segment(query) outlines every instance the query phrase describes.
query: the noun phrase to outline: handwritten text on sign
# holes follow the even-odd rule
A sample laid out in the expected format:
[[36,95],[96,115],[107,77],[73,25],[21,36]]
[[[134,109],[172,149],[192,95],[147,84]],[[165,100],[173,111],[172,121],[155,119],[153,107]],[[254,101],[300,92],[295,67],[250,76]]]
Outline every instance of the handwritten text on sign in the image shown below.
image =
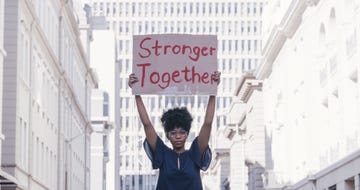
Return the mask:
[[169,34],[163,34],[161,35],[139,35],[133,36],[133,71],[140,81],[133,86],[133,94],[209,94],[216,94],[217,85],[212,80],[212,75],[217,69],[217,40],[215,35],[191,35]]

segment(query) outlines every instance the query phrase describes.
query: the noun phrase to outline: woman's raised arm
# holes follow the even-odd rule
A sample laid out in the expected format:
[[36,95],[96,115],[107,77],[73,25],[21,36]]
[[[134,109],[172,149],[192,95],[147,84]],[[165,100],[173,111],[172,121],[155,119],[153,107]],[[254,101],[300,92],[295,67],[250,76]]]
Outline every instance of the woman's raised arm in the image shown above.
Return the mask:
[[[204,122],[200,130],[198,137],[198,142],[200,154],[201,158],[206,149],[207,148],[210,137],[212,124],[214,116],[215,110],[216,95],[210,95],[208,102],[204,120]],[[212,80],[218,84],[220,83],[220,77],[221,73],[216,71],[217,72],[214,72]]]
[[[139,115],[141,121],[144,127],[144,129],[147,141],[149,144],[152,151],[155,151],[156,146],[157,134],[152,124],[150,119],[149,119],[147,111],[142,100],[142,97],[139,95],[135,95],[135,99]],[[133,74],[130,74],[128,84],[130,88],[137,82],[138,82],[138,78]]]

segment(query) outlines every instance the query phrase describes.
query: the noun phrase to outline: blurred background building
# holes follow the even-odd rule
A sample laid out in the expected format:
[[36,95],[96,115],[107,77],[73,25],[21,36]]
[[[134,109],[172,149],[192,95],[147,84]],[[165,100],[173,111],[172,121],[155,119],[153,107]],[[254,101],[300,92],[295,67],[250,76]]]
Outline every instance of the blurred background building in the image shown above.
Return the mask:
[[109,141],[112,128],[113,130],[113,126],[109,118],[109,96],[107,92],[97,89],[92,90],[92,100],[91,104],[92,116],[92,121],[93,131],[91,135],[91,150],[90,189],[101,190],[110,189],[111,185],[108,189],[107,184],[107,164],[110,160],[109,155]]
[[[98,147],[93,147],[95,152],[91,152],[98,155],[98,161],[94,160],[90,163],[92,168],[91,173],[92,179],[97,181],[90,180],[93,184],[90,189],[99,190],[103,180],[106,180],[106,188],[102,189],[119,189],[119,179],[118,175],[119,169],[119,159],[118,150],[119,138],[118,127],[114,124],[115,102],[115,82],[118,77],[117,72],[115,70],[115,39],[114,32],[108,29],[106,21],[104,16],[92,16],[91,19],[93,31],[92,30],[93,40],[90,46],[90,64],[99,76],[98,86],[94,93],[92,105],[92,120],[100,122],[101,124],[97,123],[100,132],[105,123],[112,126],[110,131],[106,129],[106,136],[104,133],[104,143],[100,142],[101,133],[93,135],[98,137],[96,144],[92,138],[92,143]],[[101,148],[108,154],[106,165],[101,160]],[[104,171],[106,174],[102,175]]]
[[[360,2],[353,0],[340,1],[326,0],[295,1],[278,0],[270,1],[264,10],[263,21],[263,34],[262,61],[257,71],[243,76],[243,81],[239,84],[235,93],[239,102],[233,101],[229,115],[233,118],[221,136],[231,142],[229,146],[231,168],[241,168],[247,179],[246,185],[240,189],[331,189],[358,190],[360,182],[360,115],[359,52],[359,34]],[[230,188],[236,181],[237,171],[230,170]],[[233,159],[232,152],[240,152],[244,153]]]
[[0,5],[1,23],[0,28],[5,37],[1,42],[0,50],[1,59],[6,55],[3,62],[2,101],[2,130],[5,138],[2,142],[1,167],[6,174],[1,176],[1,189],[89,189],[90,179],[90,134],[92,130],[90,119],[90,101],[91,89],[95,87],[97,79],[89,65],[88,47],[91,40],[91,33],[86,13],[81,2],[68,0],[45,1],[39,0],[24,1],[20,0],[1,0]]

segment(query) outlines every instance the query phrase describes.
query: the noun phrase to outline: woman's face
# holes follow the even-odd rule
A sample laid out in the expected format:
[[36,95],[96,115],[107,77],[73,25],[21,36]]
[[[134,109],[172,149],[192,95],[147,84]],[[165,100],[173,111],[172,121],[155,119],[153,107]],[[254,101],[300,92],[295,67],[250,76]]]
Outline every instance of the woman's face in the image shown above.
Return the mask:
[[178,127],[179,128],[175,128],[167,133],[167,136],[171,143],[173,147],[173,149],[180,150],[178,149],[183,149],[185,145],[186,140],[188,136],[188,132],[182,128]]

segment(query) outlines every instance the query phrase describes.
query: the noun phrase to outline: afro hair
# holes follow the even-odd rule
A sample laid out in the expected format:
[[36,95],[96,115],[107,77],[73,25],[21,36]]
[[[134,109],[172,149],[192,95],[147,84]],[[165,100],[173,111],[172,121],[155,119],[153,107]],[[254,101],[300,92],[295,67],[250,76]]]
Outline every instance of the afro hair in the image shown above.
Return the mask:
[[177,108],[170,109],[163,113],[162,117],[161,118],[162,125],[164,128],[165,132],[168,132],[176,128],[181,128],[187,131],[188,132],[190,131],[191,125],[193,119],[186,107],[180,107],[182,108],[175,107]]

